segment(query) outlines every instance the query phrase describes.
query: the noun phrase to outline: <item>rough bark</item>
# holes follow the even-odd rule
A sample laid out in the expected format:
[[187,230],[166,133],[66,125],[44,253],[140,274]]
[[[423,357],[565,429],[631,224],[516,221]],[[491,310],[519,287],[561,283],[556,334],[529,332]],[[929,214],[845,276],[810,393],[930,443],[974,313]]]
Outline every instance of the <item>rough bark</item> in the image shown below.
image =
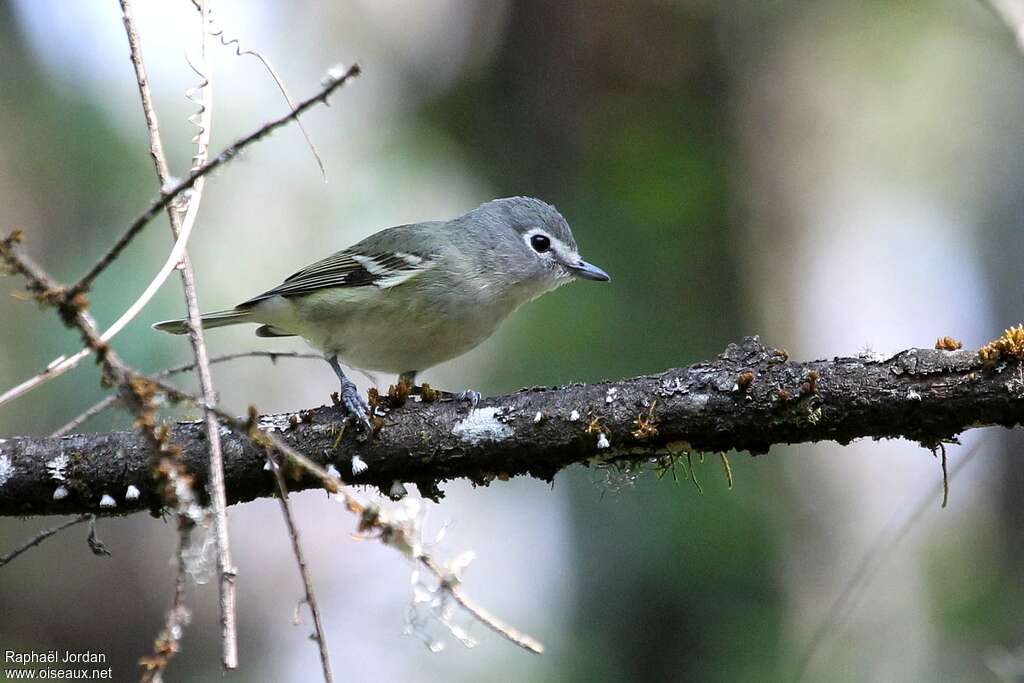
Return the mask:
[[[318,462],[335,465],[345,481],[389,490],[394,481],[415,483],[428,496],[440,495],[438,483],[464,477],[478,484],[523,474],[548,480],[570,464],[617,460],[642,460],[681,450],[767,452],[772,445],[830,440],[844,444],[858,438],[907,438],[932,448],[970,428],[991,425],[1013,427],[1024,420],[1024,369],[1019,360],[984,363],[976,352],[910,349],[887,358],[857,357],[796,363],[750,336],[713,361],[633,379],[551,388],[533,388],[483,400],[471,419],[466,404],[408,402],[387,412],[381,429],[370,440],[360,441],[352,428],[338,435],[342,417],[337,407],[325,406],[300,413],[263,416],[259,425],[282,435],[291,445]],[[63,514],[90,512],[124,513],[159,505],[149,472],[151,460],[146,440],[131,431],[52,438],[20,437],[0,441],[0,515]],[[265,469],[265,453],[247,437],[222,428],[228,501],[233,504],[273,494],[274,475]],[[188,469],[204,484],[207,472],[204,426],[198,422],[174,424],[171,440],[181,447]],[[318,486],[317,480],[292,472],[291,490]],[[352,475],[352,456],[358,456],[369,467],[358,475]],[[66,456],[62,482],[56,480],[55,458]],[[56,486],[64,486],[69,494],[59,501],[52,498]],[[115,500],[117,508],[99,507],[105,493]],[[136,500],[125,500],[129,485],[141,492]]]

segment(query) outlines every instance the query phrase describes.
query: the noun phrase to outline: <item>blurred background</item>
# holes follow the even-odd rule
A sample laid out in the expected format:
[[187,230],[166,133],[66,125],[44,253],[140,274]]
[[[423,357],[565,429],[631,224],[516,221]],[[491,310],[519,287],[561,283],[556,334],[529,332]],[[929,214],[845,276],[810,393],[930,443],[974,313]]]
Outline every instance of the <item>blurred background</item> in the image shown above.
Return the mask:
[[[712,358],[730,342],[753,332],[799,359],[895,351],[951,334],[973,349],[1024,318],[1024,179],[1024,60],[1009,30],[983,2],[691,1],[470,0],[258,3],[225,0],[212,4],[219,27],[272,60],[296,98],[312,93],[329,66],[359,60],[365,74],[304,120],[328,167],[326,185],[296,127],[277,133],[210,180],[190,248],[205,309],[227,307],[275,284],[299,267],[388,225],[456,216],[493,197],[527,193],[555,203],[571,223],[586,257],[613,274],[611,286],[574,284],[525,307],[480,349],[423,377],[434,385],[502,393],[524,386],[625,377]],[[522,478],[480,489],[449,482],[441,505],[428,504],[428,529],[448,528],[438,553],[478,552],[465,584],[479,602],[548,645],[543,657],[529,656],[475,626],[475,650],[452,641],[437,655],[404,633],[411,567],[389,548],[350,539],[352,518],[318,491],[292,497],[322,605],[338,680],[593,681],[650,680],[791,681],[814,633],[872,543],[926,499],[927,511],[844,620],[830,627],[814,652],[807,681],[1024,681],[1024,438],[1002,430],[980,430],[949,451],[953,466],[976,444],[979,454],[953,483],[949,508],[939,510],[939,464],[917,444],[890,442],[775,448],[765,457],[732,456],[735,490],[728,491],[717,460],[697,468],[703,495],[688,481],[579,468],[546,483]],[[29,251],[61,280],[77,279],[158,191],[117,2],[6,0],[0,14],[0,230],[25,229]],[[98,531],[114,557],[94,558],[77,526],[0,571],[0,650],[91,649],[109,654],[116,681],[134,679],[170,604],[176,532],[171,524],[140,515],[102,521]],[[241,669],[227,680],[317,681],[320,666],[308,623],[291,624],[302,589],[276,501],[262,500],[229,510],[238,577]],[[187,89],[197,81],[184,56],[197,54],[199,19],[190,2],[137,1],[135,11],[168,153],[177,174],[186,172],[192,152]],[[335,386],[320,362],[244,360],[214,369],[223,405],[241,413],[249,403],[271,411],[321,405]],[[0,281],[0,389],[14,385],[78,344],[53,315],[15,297],[20,281]],[[215,150],[287,109],[255,59],[213,48]],[[96,369],[89,363],[0,411],[0,435],[48,433],[101,396]],[[107,326],[136,297],[162,262],[170,243],[164,217],[94,286],[94,313]],[[129,361],[149,371],[191,359],[187,341],[151,332],[149,323],[183,313],[177,277],[114,344]],[[221,681],[214,586],[189,588],[194,617],[168,679]],[[211,332],[210,350],[303,349],[301,342],[256,339],[247,328]],[[0,553],[56,520],[0,520]],[[128,426],[128,417],[114,414],[89,424],[96,431]]]

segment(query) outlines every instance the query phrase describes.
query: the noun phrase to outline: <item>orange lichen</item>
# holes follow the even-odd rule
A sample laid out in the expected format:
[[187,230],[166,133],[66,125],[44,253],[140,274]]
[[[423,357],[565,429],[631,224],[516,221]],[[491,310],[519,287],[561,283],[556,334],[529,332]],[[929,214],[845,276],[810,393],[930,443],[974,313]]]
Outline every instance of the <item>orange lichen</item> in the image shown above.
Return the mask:
[[1024,359],[1024,324],[1007,328],[1002,336],[979,349],[979,357],[987,364],[993,364],[1001,360],[1010,359]]
[[935,349],[937,350],[954,351],[959,350],[963,347],[961,341],[948,336],[945,336],[938,338],[935,344]]
[[423,383],[421,387],[421,398],[424,403],[434,402],[440,400],[443,396],[442,392],[434,389],[427,383]]
[[640,440],[645,440],[658,434],[657,425],[659,420],[653,415],[658,401],[654,400],[651,404],[646,414],[640,413],[635,420],[636,427],[632,433],[634,437]]
[[587,409],[587,417],[589,420],[587,427],[585,429],[585,433],[590,434],[610,434],[611,430],[607,426],[605,422],[606,418],[603,416],[596,413],[592,408]]
[[392,407],[397,407],[402,405],[406,402],[412,391],[413,387],[411,383],[407,380],[400,380],[397,384],[389,386],[388,395],[389,405]]
[[801,385],[800,392],[801,396],[812,395],[817,393],[817,381],[819,378],[819,374],[816,370],[812,370],[808,373],[807,380]]
[[749,389],[755,377],[754,373],[750,369],[739,374],[736,380],[736,386],[738,391],[745,392]]

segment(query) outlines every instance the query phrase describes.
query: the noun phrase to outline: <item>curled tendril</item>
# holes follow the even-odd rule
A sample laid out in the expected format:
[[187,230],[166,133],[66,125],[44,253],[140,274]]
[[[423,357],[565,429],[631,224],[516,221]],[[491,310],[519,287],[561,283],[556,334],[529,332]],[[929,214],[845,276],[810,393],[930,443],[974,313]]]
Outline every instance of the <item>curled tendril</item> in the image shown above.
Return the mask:
[[[224,29],[214,17],[212,8],[207,7],[204,13],[206,25],[205,29],[209,35],[217,38],[223,47],[234,48],[235,56],[252,56],[259,60],[265,69],[273,79],[290,108],[294,111],[295,105],[282,79],[269,61],[258,51],[244,48],[238,38],[227,36]],[[325,167],[321,157],[309,134],[300,119],[295,119],[316,161],[325,183],[327,180]],[[193,0],[193,4],[200,13],[204,11],[198,0]],[[201,77],[201,73],[193,67]],[[190,99],[194,99],[187,94]]]

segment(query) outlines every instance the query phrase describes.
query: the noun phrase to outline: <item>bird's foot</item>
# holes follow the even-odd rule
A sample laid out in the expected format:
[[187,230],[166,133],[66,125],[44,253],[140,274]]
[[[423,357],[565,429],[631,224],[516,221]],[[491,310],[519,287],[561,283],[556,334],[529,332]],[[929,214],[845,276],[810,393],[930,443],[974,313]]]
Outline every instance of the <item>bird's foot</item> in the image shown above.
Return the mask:
[[368,404],[358,390],[355,384],[346,378],[341,380],[340,402],[348,413],[363,429],[366,435],[372,434],[372,425],[370,419],[370,409]]

